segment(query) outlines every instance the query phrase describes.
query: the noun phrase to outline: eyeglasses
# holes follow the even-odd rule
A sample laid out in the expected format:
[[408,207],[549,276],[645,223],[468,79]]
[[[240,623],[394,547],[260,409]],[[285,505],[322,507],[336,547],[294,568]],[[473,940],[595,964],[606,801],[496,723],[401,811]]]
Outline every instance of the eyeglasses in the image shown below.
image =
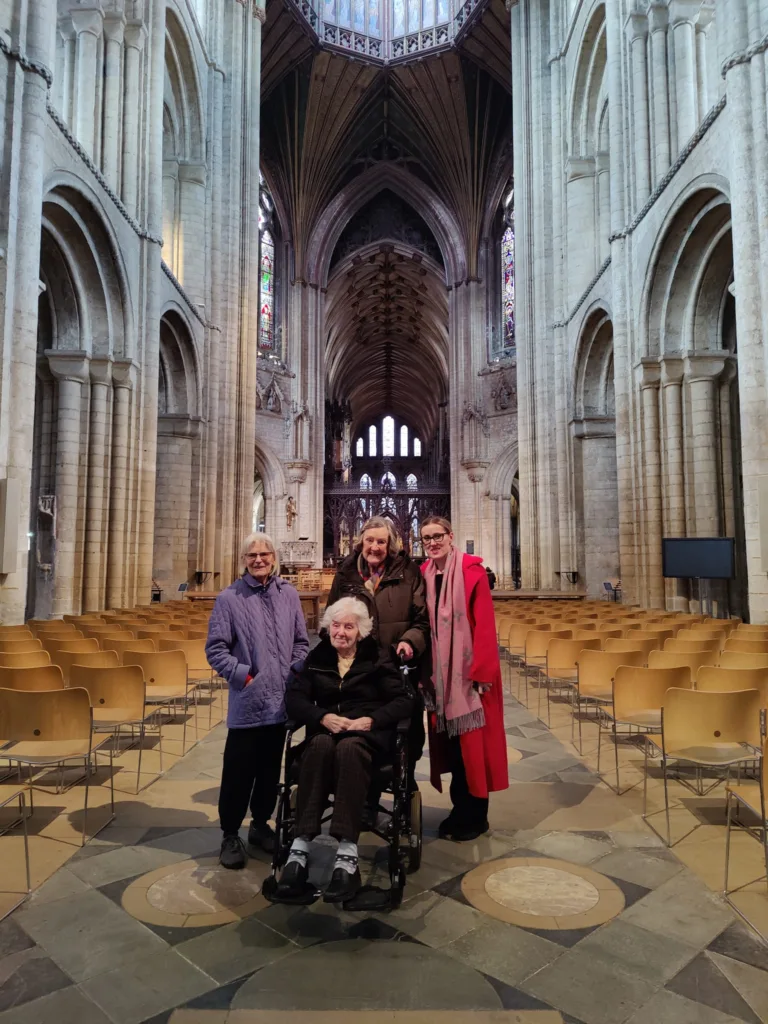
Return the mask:
[[256,553],[252,553],[246,554],[245,559],[254,561],[258,559],[267,560],[273,557],[273,552],[258,552]]
[[422,535],[422,541],[426,544],[439,543],[443,541],[447,535],[446,531],[430,535]]

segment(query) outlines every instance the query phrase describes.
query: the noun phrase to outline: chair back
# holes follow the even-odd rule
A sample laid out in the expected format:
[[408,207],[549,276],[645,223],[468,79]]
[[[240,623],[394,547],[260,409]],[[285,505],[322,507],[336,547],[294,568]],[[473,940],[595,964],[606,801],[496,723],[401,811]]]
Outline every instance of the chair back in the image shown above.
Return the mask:
[[582,640],[587,639],[597,639],[601,645],[610,639],[621,639],[624,631],[620,628],[611,630],[607,629],[583,630],[578,630],[574,632],[574,639],[578,639]]
[[705,665],[716,665],[719,659],[719,651],[691,652],[687,653],[655,650],[648,655],[648,664],[649,668],[689,667],[694,682],[700,668]]
[[685,641],[690,642],[708,642],[717,641],[722,646],[727,638],[729,630],[719,629],[715,630],[706,628],[704,624],[687,628],[681,629],[677,634],[675,639],[679,642]]
[[138,627],[138,639],[144,639],[159,634],[165,634],[171,631],[177,631],[167,624],[149,623],[149,622]]
[[52,655],[52,661],[61,668],[66,686],[71,685],[71,670],[74,665],[98,666],[102,668],[117,667],[119,663],[117,652],[97,650],[85,652],[57,652]]
[[768,653],[768,639],[762,640],[758,640],[735,638],[730,637],[725,641],[724,650],[730,652],[750,653],[754,654],[763,653]]
[[0,667],[27,668],[39,667],[51,664],[49,652],[42,650],[19,653],[0,653]]
[[621,639],[607,639],[603,646],[604,651],[612,653],[626,653],[638,651],[642,652],[644,656],[644,662],[646,664],[650,651],[660,648],[660,641],[653,639],[634,639],[634,634],[632,634],[632,639],[627,638]]
[[[14,690],[37,691],[46,691],[63,689],[65,685],[61,667],[49,664],[44,666],[32,667],[0,667],[0,688]],[[0,737],[8,739],[0,730]]]
[[92,732],[92,715],[88,691],[79,688],[38,691],[0,689],[0,736],[10,742],[35,742],[90,741]]
[[98,639],[103,635],[114,631],[116,627],[111,623],[102,622],[99,624],[82,624],[80,628],[86,638],[94,638]]
[[125,640],[133,642],[136,642],[136,639],[130,631],[124,630],[119,630],[113,627],[111,631],[107,633],[100,634],[98,638],[101,649],[104,649],[104,644],[113,640]]
[[532,658],[545,658],[547,653],[548,645],[552,639],[572,639],[572,632],[569,630],[549,630],[545,631],[529,629],[526,635],[525,642],[525,657],[526,661]]
[[711,692],[671,688],[664,698],[662,725],[665,750],[678,750],[704,745],[744,743],[757,747],[762,745],[760,724],[762,701],[761,693],[754,689],[726,692]]
[[28,627],[36,634],[43,632],[67,632],[77,629],[73,623],[66,622],[62,619],[54,619],[46,620],[30,619],[27,623]]
[[762,654],[722,651],[720,655],[719,662],[720,667],[725,668],[753,668],[768,669],[768,653]]
[[35,639],[34,633],[27,626],[2,626],[0,629],[0,639],[5,640],[14,640],[18,641],[28,639]]
[[599,650],[586,650],[577,658],[578,668],[578,687],[580,696],[603,695],[610,694],[612,681],[619,667],[626,665],[639,667],[645,665],[646,657],[642,651],[628,652],[610,652]]
[[71,676],[71,686],[85,688],[89,694],[91,706],[107,709],[111,708],[120,709],[126,719],[138,721],[143,720],[146,695],[146,686],[141,668],[135,665],[105,668],[96,666],[73,665]]
[[667,640],[664,645],[663,650],[679,653],[698,653],[710,651],[719,652],[722,646],[722,641],[719,639],[696,641],[681,640],[676,638]]
[[155,641],[158,651],[163,649],[160,645],[161,641],[183,640],[183,632],[171,631],[152,631],[138,630],[138,639],[151,639]]
[[186,629],[179,635],[191,640],[207,640],[208,633],[206,629]]
[[699,670],[696,681],[696,689],[701,691],[716,692],[728,692],[755,689],[761,692],[763,699],[763,707],[768,706],[768,669],[752,668],[729,668],[706,666]]
[[623,665],[616,669],[613,686],[614,718],[618,721],[625,721],[629,718],[642,712],[659,711],[663,706],[666,693],[670,688],[691,689],[693,685],[690,667],[657,668],[634,667]]
[[768,640],[768,625],[748,624],[743,623],[736,626],[730,636],[735,639]]
[[26,638],[10,639],[0,638],[0,652],[7,653],[25,653],[41,650],[43,645],[39,639],[31,637]]
[[113,650],[117,652],[120,664],[122,665],[126,664],[124,656],[127,651],[142,653],[153,653],[157,650],[155,641],[150,639],[140,640],[133,638],[116,640],[102,640],[102,646],[103,650]]
[[212,670],[208,662],[205,650],[205,641],[198,639],[169,639],[159,638],[158,643],[159,651],[180,650],[184,652],[189,673],[203,673],[210,676]]
[[128,650],[123,652],[123,665],[140,665],[144,674],[144,679],[147,685],[160,685],[170,687],[186,687],[187,677],[187,669],[186,660],[183,652],[179,650],[146,653],[133,650]]
[[577,664],[582,651],[599,651],[601,644],[599,639],[592,637],[586,639],[581,638],[565,639],[554,638],[550,640],[546,650],[547,658],[547,675],[554,677],[571,673],[575,673]]
[[549,624],[511,623],[508,628],[506,638],[506,644],[509,649],[516,649],[522,651],[525,649],[526,637],[530,631],[535,631],[549,632],[550,628]]
[[80,639],[66,640],[59,639],[51,640],[45,640],[43,643],[44,648],[50,652],[53,661],[55,659],[55,654],[60,652],[84,653],[99,650],[99,642],[94,638],[78,638]]

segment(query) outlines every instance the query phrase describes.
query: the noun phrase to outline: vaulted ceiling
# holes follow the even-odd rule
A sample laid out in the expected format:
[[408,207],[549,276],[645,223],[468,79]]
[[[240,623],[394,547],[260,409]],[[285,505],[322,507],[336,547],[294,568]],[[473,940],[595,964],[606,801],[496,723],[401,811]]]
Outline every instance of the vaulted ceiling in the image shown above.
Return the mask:
[[[512,172],[509,19],[503,0],[486,0],[456,33],[452,45],[419,54],[419,61],[376,62],[321,45],[291,0],[268,0],[262,47],[261,166],[273,196],[283,236],[291,244],[294,277],[327,286],[326,315],[328,398],[350,401],[357,424],[386,411],[404,417],[428,442],[436,430],[439,403],[446,400],[448,373],[448,288],[461,282],[451,277],[450,268],[461,267],[461,278],[476,278],[482,237],[488,232]],[[356,178],[373,167],[382,172],[381,181],[406,201],[393,179],[410,181],[414,222],[450,221],[450,231],[423,244],[395,231],[380,218],[368,233],[343,232],[335,253],[326,252],[324,267],[310,266],[309,254],[325,213]],[[336,219],[341,231],[360,211],[353,207],[339,209]],[[425,195],[426,209],[412,198]]]

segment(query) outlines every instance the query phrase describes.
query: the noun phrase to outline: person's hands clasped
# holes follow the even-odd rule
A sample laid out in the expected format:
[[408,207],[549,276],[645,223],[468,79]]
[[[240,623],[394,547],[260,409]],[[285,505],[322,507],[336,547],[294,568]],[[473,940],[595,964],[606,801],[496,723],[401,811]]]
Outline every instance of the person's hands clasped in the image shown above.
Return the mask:
[[321,720],[320,724],[333,734],[337,734],[348,730],[354,723],[345,717],[331,713],[327,713]]
[[368,717],[361,717],[361,718],[350,720],[348,726],[348,731],[370,731],[373,724],[372,718]]
[[413,647],[407,641],[402,641],[397,645],[396,652],[399,655],[404,655],[407,660],[413,659],[414,655]]

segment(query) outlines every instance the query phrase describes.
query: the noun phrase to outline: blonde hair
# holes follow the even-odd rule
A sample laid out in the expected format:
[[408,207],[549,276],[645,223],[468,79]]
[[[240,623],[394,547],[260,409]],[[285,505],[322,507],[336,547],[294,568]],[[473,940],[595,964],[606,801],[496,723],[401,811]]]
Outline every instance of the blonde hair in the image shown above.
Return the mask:
[[242,543],[240,551],[240,560],[241,572],[245,572],[246,567],[245,557],[252,545],[257,542],[265,545],[266,547],[274,556],[273,564],[270,570],[269,577],[278,576],[280,571],[279,558],[274,542],[270,536],[262,532],[255,532],[248,535]]
[[320,621],[320,628],[328,630],[333,620],[342,615],[357,617],[359,637],[363,639],[372,633],[373,621],[366,606],[360,599],[352,597],[344,597],[327,607]]
[[392,556],[398,553],[402,550],[402,540],[395,527],[393,522],[389,518],[381,516],[373,516],[364,523],[359,535],[356,539],[355,546],[361,549],[363,538],[366,532],[371,529],[386,529],[388,534],[388,555]]
[[430,525],[438,525],[447,533],[453,533],[452,525],[449,520],[443,517],[435,516],[428,516],[420,525],[420,535],[423,534],[424,528]]

